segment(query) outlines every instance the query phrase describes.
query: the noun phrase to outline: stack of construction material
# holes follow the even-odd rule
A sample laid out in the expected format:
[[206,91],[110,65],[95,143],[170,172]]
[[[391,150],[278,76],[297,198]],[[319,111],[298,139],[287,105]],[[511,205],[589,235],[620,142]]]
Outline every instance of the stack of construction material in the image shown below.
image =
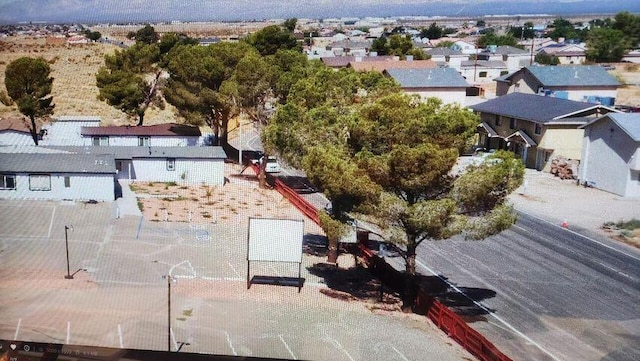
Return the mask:
[[550,173],[563,179],[576,179],[578,173],[578,169],[579,161],[575,160],[568,159],[561,156],[558,156],[551,161],[551,166]]

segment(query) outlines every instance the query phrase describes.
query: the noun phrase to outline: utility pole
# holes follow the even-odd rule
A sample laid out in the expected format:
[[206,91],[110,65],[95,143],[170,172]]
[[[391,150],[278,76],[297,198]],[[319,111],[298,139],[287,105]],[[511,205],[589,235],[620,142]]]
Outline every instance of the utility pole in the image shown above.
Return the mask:
[[73,275],[70,274],[69,250],[68,241],[68,230],[69,230],[73,231],[73,227],[65,225],[64,227],[65,231],[65,241],[66,251],[67,271],[67,275],[63,278],[68,279],[73,279]]
[[171,353],[171,283],[176,281],[174,277],[169,274],[170,275],[164,275],[163,278],[167,280],[167,289],[168,295],[167,299],[168,303],[167,316],[167,351]]

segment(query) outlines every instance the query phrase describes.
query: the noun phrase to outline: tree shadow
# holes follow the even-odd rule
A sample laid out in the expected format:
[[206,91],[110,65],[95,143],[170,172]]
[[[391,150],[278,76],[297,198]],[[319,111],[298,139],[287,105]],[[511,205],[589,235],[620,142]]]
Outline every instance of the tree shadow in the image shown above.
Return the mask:
[[378,305],[372,308],[391,310],[400,310],[401,300],[397,292],[385,285],[364,268],[359,266],[348,268],[340,268],[330,264],[322,263],[317,263],[312,266],[306,267],[310,274],[323,278],[324,282],[328,287],[328,289],[321,289],[320,292],[330,297],[346,301],[355,301],[376,302]]
[[317,193],[318,191],[309,181],[306,177],[298,176],[291,176],[277,175],[278,179],[284,183],[289,187],[299,194],[308,194]]
[[324,236],[317,234],[305,234],[303,238],[303,252],[308,255],[316,256],[321,257],[326,257],[328,252],[328,239]]

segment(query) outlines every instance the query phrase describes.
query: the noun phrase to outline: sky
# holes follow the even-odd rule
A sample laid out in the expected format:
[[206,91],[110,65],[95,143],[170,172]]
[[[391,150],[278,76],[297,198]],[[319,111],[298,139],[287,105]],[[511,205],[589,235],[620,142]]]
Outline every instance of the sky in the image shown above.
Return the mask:
[[565,15],[572,14],[612,14],[622,11],[640,12],[640,1],[635,0],[380,0],[170,0],[0,0],[0,23],[14,23],[28,21],[71,22],[128,22],[180,20],[184,21],[223,20],[242,20],[288,18],[382,17],[395,16],[465,16],[535,14]]

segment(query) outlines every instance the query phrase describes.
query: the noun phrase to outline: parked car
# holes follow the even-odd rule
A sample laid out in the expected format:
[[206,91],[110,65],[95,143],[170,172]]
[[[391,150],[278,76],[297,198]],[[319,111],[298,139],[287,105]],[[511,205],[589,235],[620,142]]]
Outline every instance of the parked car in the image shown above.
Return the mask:
[[267,173],[277,173],[281,171],[281,169],[280,165],[275,156],[269,156],[267,159],[266,163],[266,167],[265,169]]

